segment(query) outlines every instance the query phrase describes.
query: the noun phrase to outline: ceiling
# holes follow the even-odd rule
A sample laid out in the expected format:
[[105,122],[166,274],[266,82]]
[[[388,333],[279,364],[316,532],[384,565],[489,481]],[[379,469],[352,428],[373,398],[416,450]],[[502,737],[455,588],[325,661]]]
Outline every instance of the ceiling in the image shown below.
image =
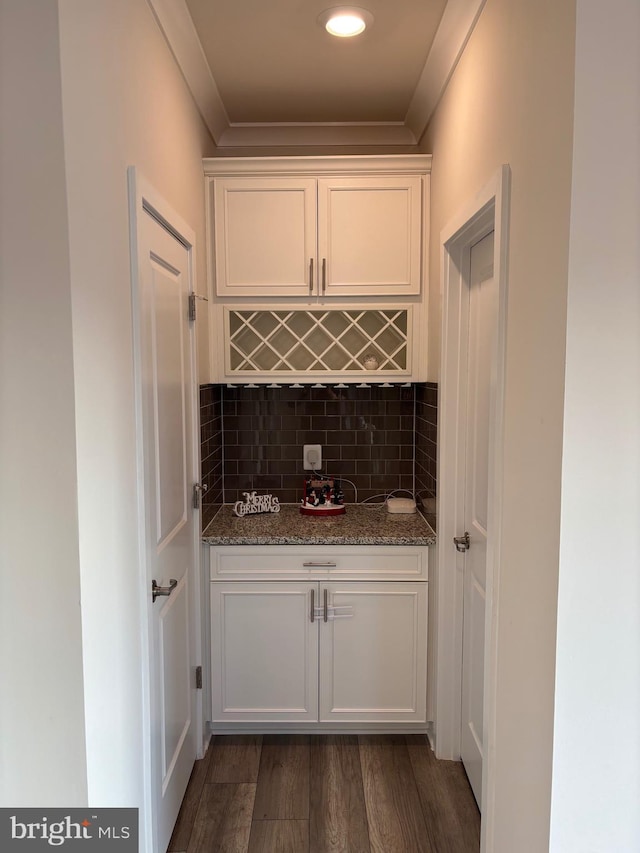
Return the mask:
[[331,37],[317,21],[321,11],[338,4],[333,0],[148,0],[219,149],[249,147],[347,145],[416,147],[482,8],[484,0],[362,0],[355,4],[364,6],[374,17],[373,25],[353,40]]
[[231,122],[396,122],[404,119],[447,0],[363,0],[374,16],[374,24],[360,36],[346,39],[331,36],[317,22],[318,14],[334,4],[329,0],[241,0],[186,0],[211,70]]

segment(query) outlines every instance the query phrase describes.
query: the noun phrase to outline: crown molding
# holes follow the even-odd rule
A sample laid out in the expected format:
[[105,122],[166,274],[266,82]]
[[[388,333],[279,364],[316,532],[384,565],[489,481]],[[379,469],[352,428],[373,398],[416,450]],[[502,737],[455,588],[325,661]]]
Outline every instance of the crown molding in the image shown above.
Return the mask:
[[336,123],[231,123],[205,55],[185,0],[146,0],[179,67],[200,113],[216,145],[224,149],[296,146],[417,146],[455,68],[486,0],[448,0],[440,23],[404,122]]
[[486,0],[448,0],[423,70],[405,118],[405,125],[419,141],[445,90],[485,4]]
[[340,123],[317,123],[279,124],[258,123],[254,124],[231,125],[222,133],[218,147],[314,146],[343,145],[417,145],[417,140],[411,130],[402,123],[360,123],[356,124]]
[[375,155],[334,155],[300,156],[219,157],[205,158],[203,162],[205,176],[223,175],[228,176],[261,176],[270,172],[280,175],[303,175],[314,176],[346,174],[379,174],[387,169],[395,174],[399,173],[420,175],[431,172],[432,155],[424,154],[399,154]]
[[223,102],[207,61],[194,24],[184,0],[146,0],[155,18],[191,93],[197,108],[200,113],[216,144],[230,124]]

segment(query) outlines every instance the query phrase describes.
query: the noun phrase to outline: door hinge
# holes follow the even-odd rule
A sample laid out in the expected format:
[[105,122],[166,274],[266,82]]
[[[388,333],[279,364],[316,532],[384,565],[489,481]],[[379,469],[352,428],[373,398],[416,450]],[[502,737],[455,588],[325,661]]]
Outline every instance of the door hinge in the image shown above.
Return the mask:
[[192,501],[192,505],[194,509],[201,509],[201,503],[202,493],[206,491],[208,487],[206,483],[202,484],[196,482],[193,486]]
[[196,304],[197,300],[208,302],[208,298],[194,293],[189,294],[188,313],[188,318],[190,322],[195,322],[196,318]]
[[202,676],[202,666],[197,666],[195,672],[195,679],[196,689],[202,689],[203,685]]
[[470,537],[468,532],[465,532],[463,536],[455,537],[453,539],[454,544],[458,552],[465,552],[469,550],[470,546]]

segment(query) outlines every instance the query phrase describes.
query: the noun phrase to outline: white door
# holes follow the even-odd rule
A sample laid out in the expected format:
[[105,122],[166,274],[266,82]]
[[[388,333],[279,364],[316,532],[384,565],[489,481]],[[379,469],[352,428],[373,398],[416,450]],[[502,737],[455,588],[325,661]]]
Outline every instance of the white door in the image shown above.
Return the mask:
[[488,524],[489,434],[495,371],[495,341],[498,305],[497,288],[493,273],[494,235],[492,231],[471,248],[469,299],[468,365],[464,527],[469,536],[469,546],[464,556],[464,581],[461,757],[479,807],[481,802],[483,748],[484,642],[487,538]]
[[426,722],[427,620],[427,584],[407,582],[341,582],[321,585],[321,604],[324,611],[324,591],[327,590],[327,622],[320,622],[320,721],[325,722],[341,721],[360,722]]
[[[149,658],[150,774],[153,851],[166,851],[197,751],[195,682],[193,670],[196,580],[195,524],[197,520],[191,500],[194,471],[194,390],[193,343],[189,321],[188,300],[192,285],[192,249],[184,245],[151,214],[139,195],[136,210],[137,268],[134,272],[134,326],[137,338],[140,458],[141,514],[145,523],[144,559],[146,570]],[[163,593],[153,601],[152,588],[154,581]]]
[[317,667],[318,643],[317,582],[253,582],[211,583],[212,705],[212,721],[259,721],[263,722],[292,721],[318,721],[317,704],[318,690]]

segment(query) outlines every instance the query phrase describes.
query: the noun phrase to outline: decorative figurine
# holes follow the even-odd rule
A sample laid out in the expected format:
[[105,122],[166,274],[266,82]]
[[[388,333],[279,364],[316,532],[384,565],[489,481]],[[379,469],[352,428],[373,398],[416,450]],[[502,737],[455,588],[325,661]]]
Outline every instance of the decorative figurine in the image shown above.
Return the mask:
[[339,481],[331,477],[312,477],[305,480],[304,487],[304,496],[301,501],[300,512],[306,515],[313,515],[317,517],[323,517],[342,514],[346,511],[343,503],[344,497]]

